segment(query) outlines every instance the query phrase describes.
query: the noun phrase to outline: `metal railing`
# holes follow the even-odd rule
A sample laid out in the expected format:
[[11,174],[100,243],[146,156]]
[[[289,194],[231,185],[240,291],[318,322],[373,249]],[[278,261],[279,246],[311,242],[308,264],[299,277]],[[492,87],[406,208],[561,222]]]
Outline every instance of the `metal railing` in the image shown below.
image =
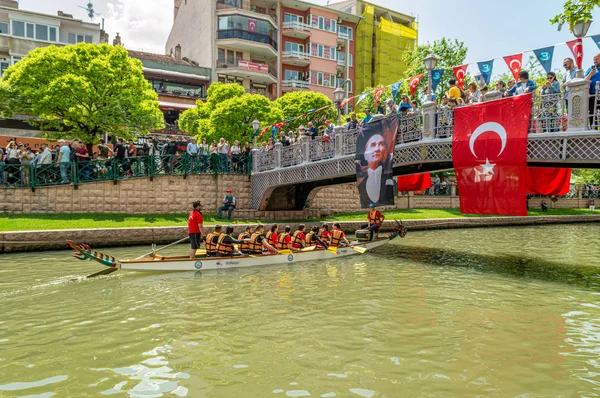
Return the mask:
[[308,89],[310,85],[310,83],[306,81],[296,80],[283,80],[282,83],[282,87],[287,88],[291,88]]
[[41,165],[31,164],[25,165],[0,163],[0,187],[27,187],[32,188],[46,186],[70,184],[76,185],[94,182],[111,181],[167,175],[214,174],[251,174],[251,156],[237,155],[230,156],[215,154],[203,156],[192,156],[185,154],[183,155],[169,155],[145,156],[117,159],[95,159],[86,161],[68,162],[58,164],[54,163]]
[[277,168],[277,161],[276,154],[275,150],[271,150],[264,152],[259,152],[256,156],[256,164],[255,168],[257,172],[261,172],[271,170]]
[[300,30],[308,32],[310,32],[310,25],[303,23],[295,21],[289,21],[283,23],[283,29],[287,29]]
[[453,109],[445,108],[441,108],[436,111],[435,138],[447,138],[452,137],[454,126],[454,113]]
[[596,130],[600,129],[600,83],[597,83],[595,89],[595,94],[591,94],[590,98],[594,99],[590,101],[590,105],[593,105],[593,107],[589,109],[589,120],[588,122],[591,129]]
[[335,147],[333,139],[327,139],[324,137],[318,137],[309,141],[309,157],[310,161],[316,161],[328,159],[335,157]]
[[269,44],[273,49],[277,51],[277,43],[274,39],[267,35],[242,29],[226,29],[222,30],[217,30],[218,35],[217,39],[241,39],[265,44]]
[[400,117],[398,130],[396,143],[399,144],[418,141],[421,139],[421,114],[416,112],[401,112]]
[[294,166],[300,164],[304,161],[304,156],[302,152],[302,147],[300,143],[287,146],[282,147],[282,157],[281,161],[282,167],[287,167]]
[[338,39],[345,40],[349,40],[350,38],[350,37],[348,33],[338,32]]
[[289,51],[285,51],[282,53],[282,57],[287,58],[296,58],[302,60],[310,60],[310,54],[300,51],[295,50],[291,50]]
[[566,130],[567,126],[566,119],[565,104],[565,100],[562,93],[555,94],[550,94],[534,95],[531,113],[530,133],[553,133]]

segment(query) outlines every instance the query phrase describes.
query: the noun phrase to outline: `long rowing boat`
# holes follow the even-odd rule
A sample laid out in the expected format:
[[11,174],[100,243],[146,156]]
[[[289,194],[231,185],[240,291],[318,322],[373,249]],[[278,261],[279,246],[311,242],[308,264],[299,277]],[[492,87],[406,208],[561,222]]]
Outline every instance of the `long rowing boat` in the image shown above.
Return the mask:
[[89,260],[98,262],[103,265],[107,266],[110,270],[101,271],[98,275],[104,275],[117,270],[147,271],[155,272],[190,271],[238,268],[282,264],[292,264],[307,261],[320,261],[361,254],[384,245],[399,236],[405,237],[406,230],[400,226],[388,237],[366,242],[351,242],[350,246],[329,249],[310,247],[297,252],[292,252],[288,250],[283,250],[276,254],[268,254],[225,257],[210,257],[202,256],[192,259],[186,256],[162,256],[155,253],[146,258],[118,260],[113,257],[97,251],[85,244],[77,244],[71,241],[67,240],[68,245],[75,251],[74,256],[81,260]]

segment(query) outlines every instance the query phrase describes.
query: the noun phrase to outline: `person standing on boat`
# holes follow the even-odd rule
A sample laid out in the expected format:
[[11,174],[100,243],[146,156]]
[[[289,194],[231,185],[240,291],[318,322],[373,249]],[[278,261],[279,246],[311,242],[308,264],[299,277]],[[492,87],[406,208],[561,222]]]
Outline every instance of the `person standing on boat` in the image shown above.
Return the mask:
[[222,211],[227,211],[227,220],[231,222],[231,216],[233,211],[236,206],[236,199],[232,194],[232,190],[228,188],[227,193],[224,197],[223,202],[223,206],[219,207],[217,217],[219,220],[222,216]]
[[269,243],[264,233],[264,225],[256,225],[255,231],[250,240],[249,245],[250,246],[249,253],[254,255],[263,253],[263,248],[266,248],[269,252],[276,253],[279,251]]
[[221,225],[216,225],[213,232],[209,233],[206,238],[205,242],[206,254],[207,257],[212,257],[216,256],[216,251],[219,237],[222,229]]
[[254,226],[247,226],[245,230],[245,232],[243,232],[238,236],[238,240],[243,241],[239,246],[239,250],[244,254],[248,254],[249,252],[249,247],[250,249],[249,243],[248,243],[251,238],[251,237],[254,232]]
[[278,228],[277,224],[273,224],[271,227],[269,232],[265,235],[267,239],[267,241],[271,246],[276,247],[278,242]]
[[344,232],[341,229],[341,225],[338,223],[334,223],[333,228],[331,232],[331,242],[330,247],[341,247],[343,243],[343,245],[350,246],[350,242],[347,239]]
[[202,206],[200,201],[194,201],[193,204],[193,209],[189,216],[188,221],[188,234],[190,239],[191,249],[190,255],[190,259],[194,259],[196,255],[196,251],[200,248],[201,238],[204,233],[203,222],[203,216],[201,212]]
[[232,226],[227,226],[225,229],[225,233],[220,235],[218,239],[216,250],[218,256],[239,256],[243,253],[236,251],[233,245],[236,244],[240,244],[245,243],[241,240],[237,240],[231,237],[231,235],[234,230]]
[[328,244],[323,241],[319,236],[319,227],[317,226],[313,226],[310,232],[306,234],[305,239],[306,247],[315,246],[319,245],[319,247],[323,247],[327,248]]
[[362,229],[368,229],[370,232],[370,240],[373,240],[374,233],[378,233],[385,218],[385,216],[377,210],[375,204],[371,202],[370,206],[370,210],[367,216],[368,220],[368,223],[361,226]]
[[299,250],[294,248],[293,247],[291,241],[292,241],[292,237],[290,236],[291,228],[288,224],[284,229],[284,233],[279,234],[278,237],[277,249],[280,250],[290,250],[295,252]]
[[306,225],[300,224],[297,229],[294,233],[291,240],[292,240],[292,247],[298,249],[304,248],[305,246],[305,240],[306,236],[304,232],[305,226]]

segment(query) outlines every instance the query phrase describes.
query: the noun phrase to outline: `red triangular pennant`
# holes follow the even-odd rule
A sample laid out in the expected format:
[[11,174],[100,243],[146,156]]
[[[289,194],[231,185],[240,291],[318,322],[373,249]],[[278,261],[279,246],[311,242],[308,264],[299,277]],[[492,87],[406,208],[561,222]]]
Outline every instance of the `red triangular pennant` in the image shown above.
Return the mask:
[[383,93],[385,89],[385,87],[381,87],[381,88],[375,90],[374,97],[374,103],[375,103],[379,102],[380,98]]
[[420,81],[423,76],[423,74],[419,74],[410,78],[409,82],[410,88],[411,96],[414,96],[416,89]]
[[566,42],[567,45],[571,51],[575,59],[575,61],[577,68],[582,69],[583,51],[582,40],[581,38]]
[[460,65],[462,66],[457,66],[453,68],[453,71],[457,81],[459,87],[464,90],[464,85],[465,81],[464,79],[468,66],[469,65]]
[[510,71],[515,79],[515,81],[519,81],[519,73],[521,72],[522,68],[522,60],[523,54],[522,53],[509,56],[505,56],[504,59],[509,68]]

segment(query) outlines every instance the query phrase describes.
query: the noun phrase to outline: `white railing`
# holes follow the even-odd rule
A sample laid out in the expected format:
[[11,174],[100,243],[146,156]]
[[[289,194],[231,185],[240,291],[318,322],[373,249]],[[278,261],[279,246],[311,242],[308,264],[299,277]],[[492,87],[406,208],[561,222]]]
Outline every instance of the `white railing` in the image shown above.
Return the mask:
[[291,21],[289,22],[284,22],[283,25],[283,29],[290,29],[297,30],[310,31],[310,25],[295,21]]
[[284,167],[294,166],[300,164],[304,161],[304,157],[302,151],[302,146],[300,143],[282,147],[281,166]]
[[339,66],[345,66],[346,64],[345,60],[343,59],[339,59],[338,57],[337,64]]
[[282,81],[282,86],[285,88],[291,88],[308,89],[310,84],[309,83],[309,82],[297,80],[286,80]]
[[256,164],[254,170],[256,172],[263,172],[272,170],[279,166],[277,166],[277,162],[276,153],[274,150],[270,150],[266,152],[259,152],[255,154],[255,159]]
[[338,32],[338,38],[344,40],[349,40],[350,38],[349,34],[348,33]]
[[285,58],[297,58],[303,60],[310,60],[310,54],[295,50],[291,50],[289,51],[284,51],[281,55]]
[[327,140],[323,137],[318,137],[309,141],[309,157],[310,161],[316,161],[333,158],[335,155],[335,147],[333,139],[327,139]]

